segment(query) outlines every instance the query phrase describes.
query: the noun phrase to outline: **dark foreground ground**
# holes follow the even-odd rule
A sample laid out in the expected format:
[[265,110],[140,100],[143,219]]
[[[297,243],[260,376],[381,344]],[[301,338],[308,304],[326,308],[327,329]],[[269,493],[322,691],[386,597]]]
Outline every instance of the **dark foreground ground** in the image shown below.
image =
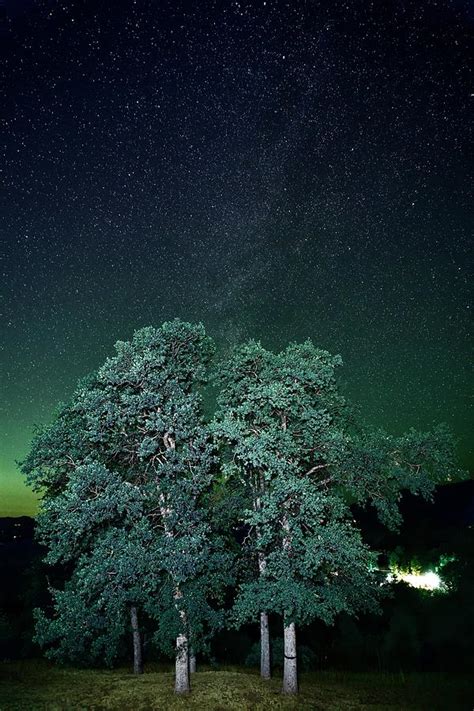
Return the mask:
[[2,664],[0,683],[0,711],[14,709],[54,711],[88,709],[100,710],[163,711],[178,709],[200,709],[204,711],[233,711],[277,709],[313,709],[319,711],[397,709],[433,711],[473,710],[474,706],[473,682],[468,677],[436,674],[401,675],[336,673],[326,672],[303,674],[301,678],[301,692],[297,700],[282,697],[280,693],[281,680],[277,678],[265,683],[254,673],[236,668],[223,671],[203,670],[193,675],[191,696],[178,699],[173,692],[173,674],[151,667],[142,677],[134,677],[126,668],[111,671],[93,670],[61,669],[40,660]]

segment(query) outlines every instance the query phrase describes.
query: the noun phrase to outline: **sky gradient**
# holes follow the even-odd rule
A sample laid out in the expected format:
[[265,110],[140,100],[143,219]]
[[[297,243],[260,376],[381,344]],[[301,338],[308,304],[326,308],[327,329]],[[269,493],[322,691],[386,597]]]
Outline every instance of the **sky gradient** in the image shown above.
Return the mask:
[[117,339],[129,339],[135,329],[174,317],[202,321],[222,349],[250,336],[275,349],[305,338],[343,357],[342,386],[369,421],[397,433],[410,426],[426,429],[438,422],[448,422],[459,439],[460,462],[467,468],[473,466],[470,349],[472,263],[468,149],[470,142],[468,112],[473,102],[468,50],[474,19],[462,2],[236,2],[56,2],[7,2],[7,19],[0,28],[4,98],[0,115],[4,129],[0,223],[2,238],[2,311],[0,445],[0,515],[33,514],[36,504],[14,463],[27,452],[33,424],[48,422],[57,403],[70,395],[78,378],[102,364]]

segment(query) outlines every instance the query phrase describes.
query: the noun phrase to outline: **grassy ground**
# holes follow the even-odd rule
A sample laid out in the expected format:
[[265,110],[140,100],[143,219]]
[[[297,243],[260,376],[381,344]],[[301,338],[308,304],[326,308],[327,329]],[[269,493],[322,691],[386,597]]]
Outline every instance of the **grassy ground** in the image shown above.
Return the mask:
[[256,673],[241,669],[221,671],[203,670],[192,676],[192,694],[184,698],[175,696],[173,692],[173,674],[152,667],[143,676],[135,677],[125,668],[111,671],[63,669],[39,660],[18,663],[7,663],[2,666],[0,681],[0,710],[4,711],[16,709],[54,711],[85,710],[106,711],[172,711],[180,709],[199,709],[203,711],[263,711],[267,709],[311,709],[321,711],[339,711],[391,709],[434,711],[472,711],[474,704],[473,686],[466,677],[457,677],[434,674],[399,675],[335,673],[325,672],[301,675],[301,692],[298,699],[287,699],[280,694],[281,680],[277,678],[264,683]]

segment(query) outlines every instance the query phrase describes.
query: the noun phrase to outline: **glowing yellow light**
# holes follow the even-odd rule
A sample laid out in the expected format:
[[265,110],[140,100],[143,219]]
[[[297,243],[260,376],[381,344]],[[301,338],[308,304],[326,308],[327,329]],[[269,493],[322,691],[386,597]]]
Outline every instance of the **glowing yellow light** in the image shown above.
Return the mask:
[[407,573],[395,570],[387,576],[387,580],[391,582],[395,580],[404,582],[413,587],[428,590],[434,590],[442,588],[443,584],[438,574],[431,571],[424,573]]

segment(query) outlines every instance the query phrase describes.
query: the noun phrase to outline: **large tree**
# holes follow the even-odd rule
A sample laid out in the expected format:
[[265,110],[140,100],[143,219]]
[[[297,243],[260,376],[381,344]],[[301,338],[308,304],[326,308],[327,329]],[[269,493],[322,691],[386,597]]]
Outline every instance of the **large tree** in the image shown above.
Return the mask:
[[[153,530],[153,564],[144,569],[141,587],[149,592],[147,607],[157,618],[164,638],[169,630],[175,631],[176,659],[176,692],[189,692],[189,638],[192,633],[194,646],[198,646],[205,630],[219,622],[219,616],[208,599],[219,590],[224,577],[226,555],[213,538],[201,504],[202,498],[211,485],[215,458],[212,441],[202,416],[200,388],[213,347],[202,326],[175,321],[163,324],[160,329],[148,328],[136,332],[132,341],[116,343],[116,353],[95,374],[80,384],[70,404],[47,431],[39,434],[23,467],[31,482],[46,489],[40,528],[43,539],[48,545],[52,556],[64,550],[63,535],[73,521],[71,529],[80,565],[89,572],[91,557],[97,563],[102,559],[107,576],[102,537],[114,527],[127,537],[147,534]],[[76,505],[69,506],[72,491],[81,487],[86,466],[100,465],[107,483],[97,489],[83,487]],[[128,580],[121,593],[132,603],[131,594],[136,588],[133,580]],[[108,580],[103,596],[112,595],[114,587]],[[128,491],[134,503],[127,509]],[[167,620],[166,630],[162,624],[163,618]],[[147,528],[140,523],[145,517]]]
[[[88,439],[84,417],[73,398],[70,403],[59,406],[50,425],[37,430],[28,456],[21,466],[30,484],[42,497],[42,504],[37,519],[36,536],[47,548],[46,562],[52,565],[62,564],[69,573],[63,589],[50,587],[55,615],[50,619],[42,610],[37,610],[36,640],[46,648],[47,656],[60,660],[86,661],[103,660],[110,664],[118,654],[120,641],[128,630],[130,617],[133,632],[134,672],[142,672],[141,646],[136,601],[147,565],[138,573],[138,562],[149,546],[137,537],[143,527],[144,497],[138,489],[99,462],[94,445]],[[94,374],[80,382],[77,392],[82,392],[96,379]],[[121,559],[118,573],[116,561],[119,555]]]
[[279,354],[271,353],[254,341],[236,349],[230,358],[221,365],[217,379],[221,391],[214,432],[228,445],[227,475],[241,482],[248,504],[242,516],[255,557],[255,578],[240,584],[235,605],[235,617],[241,621],[261,618],[261,675],[269,676],[268,612],[282,615],[284,630],[284,671],[283,692],[297,693],[296,624],[306,624],[316,617],[330,623],[338,612],[353,614],[360,610],[375,607],[380,587],[374,584],[375,556],[364,543],[350,511],[350,503],[373,503],[386,522],[395,526],[398,520],[397,504],[402,487],[429,496],[438,477],[448,475],[453,469],[451,443],[444,430],[426,434],[413,433],[397,438],[370,432],[354,423],[354,418],[338,390],[334,372],[342,360],[314,347],[309,341],[301,345],[292,344]]
[[94,462],[79,466],[71,471],[67,486],[56,496],[45,499],[38,520],[38,530],[48,550],[46,562],[52,565],[60,563],[73,570],[64,588],[51,589],[54,605],[54,615],[50,617],[37,610],[37,640],[46,648],[48,657],[61,660],[66,659],[76,661],[101,660],[112,663],[119,651],[121,640],[131,627],[132,632],[135,673],[142,673],[142,649],[139,627],[139,608],[143,609],[146,602],[144,582],[153,570],[153,579],[162,572],[156,562],[160,560],[159,543],[146,516],[146,500],[139,488],[119,478],[102,464]]

